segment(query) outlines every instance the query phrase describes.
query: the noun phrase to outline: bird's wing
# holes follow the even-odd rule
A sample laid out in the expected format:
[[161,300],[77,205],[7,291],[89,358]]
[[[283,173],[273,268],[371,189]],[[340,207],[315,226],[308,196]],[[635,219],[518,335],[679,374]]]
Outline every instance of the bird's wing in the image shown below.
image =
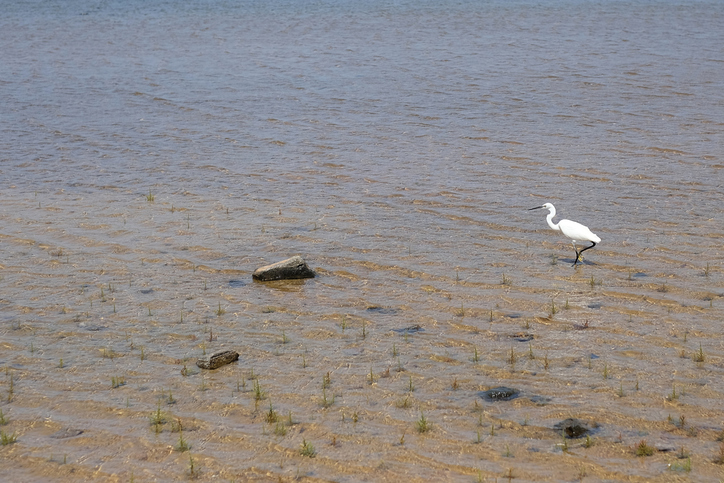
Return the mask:
[[583,242],[593,242],[597,243],[600,242],[600,238],[596,235],[587,227],[579,223],[565,219],[559,222],[559,227],[564,235],[573,240]]

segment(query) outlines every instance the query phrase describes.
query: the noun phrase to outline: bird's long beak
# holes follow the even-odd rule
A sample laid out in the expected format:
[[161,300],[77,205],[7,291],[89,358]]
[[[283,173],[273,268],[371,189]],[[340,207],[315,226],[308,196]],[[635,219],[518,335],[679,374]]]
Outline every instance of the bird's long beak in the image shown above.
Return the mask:
[[543,206],[536,206],[538,207],[530,208],[529,211],[532,210],[543,208]]

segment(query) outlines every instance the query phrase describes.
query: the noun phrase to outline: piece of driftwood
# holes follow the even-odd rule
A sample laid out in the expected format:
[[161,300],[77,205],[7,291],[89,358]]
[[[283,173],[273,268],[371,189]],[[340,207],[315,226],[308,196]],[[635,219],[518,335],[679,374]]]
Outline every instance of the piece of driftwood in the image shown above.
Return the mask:
[[196,365],[203,369],[215,369],[219,367],[236,361],[239,359],[239,355],[236,351],[230,350],[225,350],[216,352],[210,355],[205,356],[198,359]]
[[294,257],[269,265],[258,268],[253,274],[253,279],[259,281],[266,281],[290,279],[298,279],[311,278],[315,277],[314,271],[310,269],[304,260],[301,256],[294,256]]

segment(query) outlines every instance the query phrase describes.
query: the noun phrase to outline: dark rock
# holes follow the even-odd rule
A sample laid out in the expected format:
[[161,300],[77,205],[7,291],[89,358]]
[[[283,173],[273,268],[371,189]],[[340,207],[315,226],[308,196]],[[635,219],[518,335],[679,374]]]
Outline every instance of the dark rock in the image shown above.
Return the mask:
[[519,333],[512,334],[510,337],[517,341],[522,342],[526,342],[535,339],[535,336],[532,334],[519,332]]
[[497,387],[480,393],[480,397],[490,402],[511,400],[517,397],[519,393],[519,391],[515,389],[506,387]]
[[369,312],[372,312],[377,314],[388,315],[393,315],[397,314],[399,310],[395,308],[388,307],[374,306],[370,306],[365,309]]
[[258,268],[253,274],[253,279],[259,281],[266,281],[290,279],[298,279],[311,278],[315,277],[315,272],[311,270],[300,256],[296,256],[291,258],[269,265]]
[[405,328],[391,329],[393,331],[402,334],[411,334],[424,331],[425,329],[421,326],[417,324]]
[[552,399],[544,396],[535,395],[530,397],[530,401],[534,403],[539,406],[544,406],[550,403]]
[[568,418],[554,425],[554,428],[563,432],[566,437],[571,438],[580,438],[590,432],[592,428],[588,423],[575,418]]
[[237,361],[239,359],[239,355],[236,351],[228,350],[220,351],[203,357],[198,359],[196,365],[203,369],[215,369],[221,366]]
[[51,438],[58,439],[62,439],[74,437],[80,435],[85,431],[78,429],[64,428],[50,435]]

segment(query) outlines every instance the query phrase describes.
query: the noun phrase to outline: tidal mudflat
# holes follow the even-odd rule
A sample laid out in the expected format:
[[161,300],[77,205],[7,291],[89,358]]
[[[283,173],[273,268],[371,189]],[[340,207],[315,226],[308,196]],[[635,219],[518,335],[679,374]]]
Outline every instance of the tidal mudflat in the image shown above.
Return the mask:
[[[670,249],[649,247],[630,257],[625,243],[608,244],[586,253],[585,262],[573,269],[570,245],[542,230],[488,238],[486,250],[515,246],[514,257],[479,267],[445,267],[417,255],[426,245],[413,243],[394,253],[384,246],[335,254],[334,245],[358,223],[351,209],[285,208],[266,200],[210,199],[190,194],[141,193],[101,188],[85,196],[56,193],[3,193],[1,370],[3,472],[13,481],[293,481],[426,481],[715,481],[722,477],[724,363],[721,337],[722,280],[719,266],[683,264]],[[300,252],[318,274],[313,280],[252,282],[253,269],[286,257]],[[239,360],[212,371],[197,368],[198,357],[223,349],[239,351]],[[579,420],[584,428],[571,429],[569,418]]]

